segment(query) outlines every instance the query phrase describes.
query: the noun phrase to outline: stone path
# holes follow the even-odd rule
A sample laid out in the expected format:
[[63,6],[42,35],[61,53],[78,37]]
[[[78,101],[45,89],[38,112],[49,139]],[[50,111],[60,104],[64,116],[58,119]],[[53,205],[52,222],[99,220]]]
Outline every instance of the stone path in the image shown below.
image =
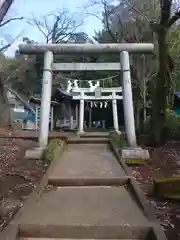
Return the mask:
[[132,176],[127,176],[125,172],[109,149],[107,144],[95,144],[91,143],[81,144],[68,144],[68,150],[65,151],[60,159],[54,165],[48,175],[48,184],[37,200],[33,201],[22,210],[18,218],[15,222],[19,229],[18,233],[19,237],[16,239],[27,240],[36,240],[80,239],[102,239],[141,240],[164,240],[166,239],[161,228],[159,236],[153,229],[159,227],[158,223],[149,221],[149,220],[133,194],[129,182]]
[[84,185],[88,182],[102,182],[102,180],[109,180],[106,182],[116,179],[116,180],[125,178],[127,176],[123,170],[119,165],[115,158],[112,157],[112,153],[107,149],[107,145],[103,144],[73,144],[69,146],[68,151],[65,152],[61,160],[57,164],[52,171],[49,177],[49,184],[56,182],[59,184],[66,181],[66,180],[71,182],[71,184],[76,185],[78,181],[80,185]]

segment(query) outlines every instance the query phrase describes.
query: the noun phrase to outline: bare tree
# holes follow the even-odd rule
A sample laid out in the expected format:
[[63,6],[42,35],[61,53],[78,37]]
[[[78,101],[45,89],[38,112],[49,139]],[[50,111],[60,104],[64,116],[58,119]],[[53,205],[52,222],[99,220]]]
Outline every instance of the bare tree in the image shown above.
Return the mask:
[[0,23],[1,23],[9,9],[12,4],[14,0],[1,0],[0,5]]
[[[3,67],[1,64],[0,69],[0,126],[11,126],[12,124],[10,111],[10,107],[8,101],[7,94],[7,90],[5,87],[5,81],[6,81]],[[14,21],[23,19],[23,17],[16,17],[7,19],[3,21],[4,18],[9,8],[13,1],[4,0],[2,3],[2,5],[0,7],[0,28],[1,28]],[[4,51],[6,51],[14,42],[20,35],[19,33],[18,35],[9,42],[5,44],[0,47],[0,54],[2,55]]]
[[[169,54],[169,38],[170,28],[180,19],[180,4],[179,0],[174,1],[170,0],[144,1],[134,0],[128,1],[124,0],[118,5],[114,6],[112,1],[109,9],[109,0],[92,0],[94,4],[101,3],[104,9],[104,23],[107,30],[114,41],[118,42],[123,40],[129,42],[133,41],[137,42],[146,41],[148,40],[140,37],[143,36],[141,32],[136,32],[138,24],[138,20],[143,20],[143,26],[139,26],[138,30],[144,28],[146,34],[144,36],[148,36],[149,33],[153,32],[152,40],[155,44],[158,61],[157,67],[158,67],[153,75],[154,83],[152,110],[152,124],[153,142],[162,143],[167,139],[166,130],[166,109],[168,105],[168,98],[172,83],[172,72],[174,68],[174,63]],[[141,72],[143,65],[139,63],[140,57],[132,63],[132,76],[138,79],[139,74],[143,80]],[[128,11],[127,19],[131,19],[132,27],[123,20],[122,22],[122,13],[119,12],[121,5],[125,2],[126,10],[129,2],[131,7]],[[148,67],[151,71],[152,68],[148,61]],[[114,21],[114,12],[116,13],[115,18],[117,22]],[[140,67],[135,68],[136,64]],[[119,13],[120,17],[117,17]]]
[[172,83],[171,79],[172,73],[174,69],[174,65],[173,61],[170,56],[169,51],[169,33],[170,29],[176,22],[180,17],[180,12],[178,6],[177,9],[172,15],[173,5],[173,0],[160,0],[160,18],[155,22],[151,21],[151,27],[157,36],[158,46],[158,69],[156,78],[156,82],[154,92],[152,108],[153,112],[152,113],[152,119],[151,123],[152,127],[152,135],[153,141],[159,144],[166,142],[167,138],[167,132],[166,119],[168,103],[168,98]]
[[[157,0],[150,1],[144,1],[142,4],[142,1],[138,0],[127,1],[127,0],[122,1],[122,0],[115,4],[114,5],[114,1],[102,0],[92,0],[92,3],[101,5],[103,14],[101,18],[104,26],[105,31],[109,34],[112,42],[120,43],[121,42],[126,42],[130,43],[135,42],[154,42],[153,34],[150,28],[148,19],[156,19],[158,14],[157,13],[157,7],[158,5]],[[141,54],[141,56],[133,55],[131,58],[131,69],[132,81],[136,88],[134,91],[135,97],[136,119],[136,125],[139,129],[140,121],[140,109],[144,108],[143,109],[144,120],[146,119],[147,99],[147,85],[149,81],[152,77],[154,73],[154,69],[152,66],[153,60],[152,56],[149,56]]]
[[46,43],[58,43],[62,41],[66,41],[70,38],[75,34],[77,29],[82,25],[82,21],[79,22],[75,21],[73,16],[66,10],[58,10],[58,11],[48,14],[41,16],[38,20],[34,15],[32,19],[28,20],[28,21],[31,25],[35,25],[40,32],[44,37]]

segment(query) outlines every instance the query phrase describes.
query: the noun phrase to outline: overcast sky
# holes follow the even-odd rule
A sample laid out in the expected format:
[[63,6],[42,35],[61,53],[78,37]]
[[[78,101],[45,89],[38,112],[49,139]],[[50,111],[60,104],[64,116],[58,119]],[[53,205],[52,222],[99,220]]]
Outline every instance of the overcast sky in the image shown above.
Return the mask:
[[[15,0],[15,1],[10,10],[7,17],[12,17],[23,16],[27,18],[31,18],[32,14],[39,18],[42,14],[44,15],[52,12],[58,9],[62,9],[63,8],[67,9],[72,13],[74,13],[75,18],[80,19],[80,18],[84,20],[84,23],[79,30],[85,31],[89,36],[93,36],[95,30],[101,29],[101,22],[96,17],[84,15],[85,11],[84,6],[88,5],[87,4],[88,0],[50,0],[52,1],[44,0]],[[3,35],[8,41],[18,35],[18,33],[21,33],[18,39],[8,51],[8,55],[13,55],[14,51],[17,49],[18,45],[21,41],[22,37],[25,36],[29,37],[34,40],[41,41],[41,43],[44,39],[35,26],[31,26],[23,21],[17,21],[1,29],[1,36]],[[100,14],[100,7],[95,6],[97,7],[92,9],[88,10],[96,14]]]

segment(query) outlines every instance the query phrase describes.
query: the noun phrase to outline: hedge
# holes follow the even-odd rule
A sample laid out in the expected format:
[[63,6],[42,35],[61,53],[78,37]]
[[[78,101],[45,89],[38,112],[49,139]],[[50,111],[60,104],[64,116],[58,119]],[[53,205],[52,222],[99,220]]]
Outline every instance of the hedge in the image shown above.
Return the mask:
[[[180,138],[180,115],[176,114],[176,112],[172,110],[167,110],[166,115],[167,113],[166,118],[166,126],[168,134],[168,137],[173,138]],[[150,124],[151,118],[152,117],[148,117],[146,121],[144,123],[144,133],[146,134],[150,134],[151,132]]]
[[127,140],[125,134],[120,134],[122,135],[117,134],[115,131],[111,131],[109,134],[109,140],[113,142],[111,143],[113,143],[115,147],[120,148],[122,148],[128,146]]

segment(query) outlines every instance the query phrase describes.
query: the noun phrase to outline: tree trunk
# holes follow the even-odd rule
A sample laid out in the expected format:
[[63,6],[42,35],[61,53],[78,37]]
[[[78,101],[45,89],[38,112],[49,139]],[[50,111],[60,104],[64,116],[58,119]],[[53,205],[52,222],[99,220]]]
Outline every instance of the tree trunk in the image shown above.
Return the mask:
[[147,106],[146,99],[146,93],[145,84],[144,82],[143,96],[143,121],[146,121],[147,115],[147,111],[146,110]]
[[141,105],[140,100],[137,100],[136,107],[136,131],[139,132],[140,132],[140,114],[141,110],[140,112],[141,108]]
[[168,56],[167,33],[168,30],[163,27],[162,27],[158,34],[159,62],[159,68],[157,76],[156,85],[154,91],[152,105],[152,119],[151,124],[152,130],[152,138],[154,143],[157,144],[164,144],[166,141],[166,118],[167,98],[169,90],[169,65]]
[[6,90],[4,86],[4,82],[2,77],[0,77],[0,127],[3,128],[7,128],[12,127],[12,126],[11,109],[8,101],[7,94]]

